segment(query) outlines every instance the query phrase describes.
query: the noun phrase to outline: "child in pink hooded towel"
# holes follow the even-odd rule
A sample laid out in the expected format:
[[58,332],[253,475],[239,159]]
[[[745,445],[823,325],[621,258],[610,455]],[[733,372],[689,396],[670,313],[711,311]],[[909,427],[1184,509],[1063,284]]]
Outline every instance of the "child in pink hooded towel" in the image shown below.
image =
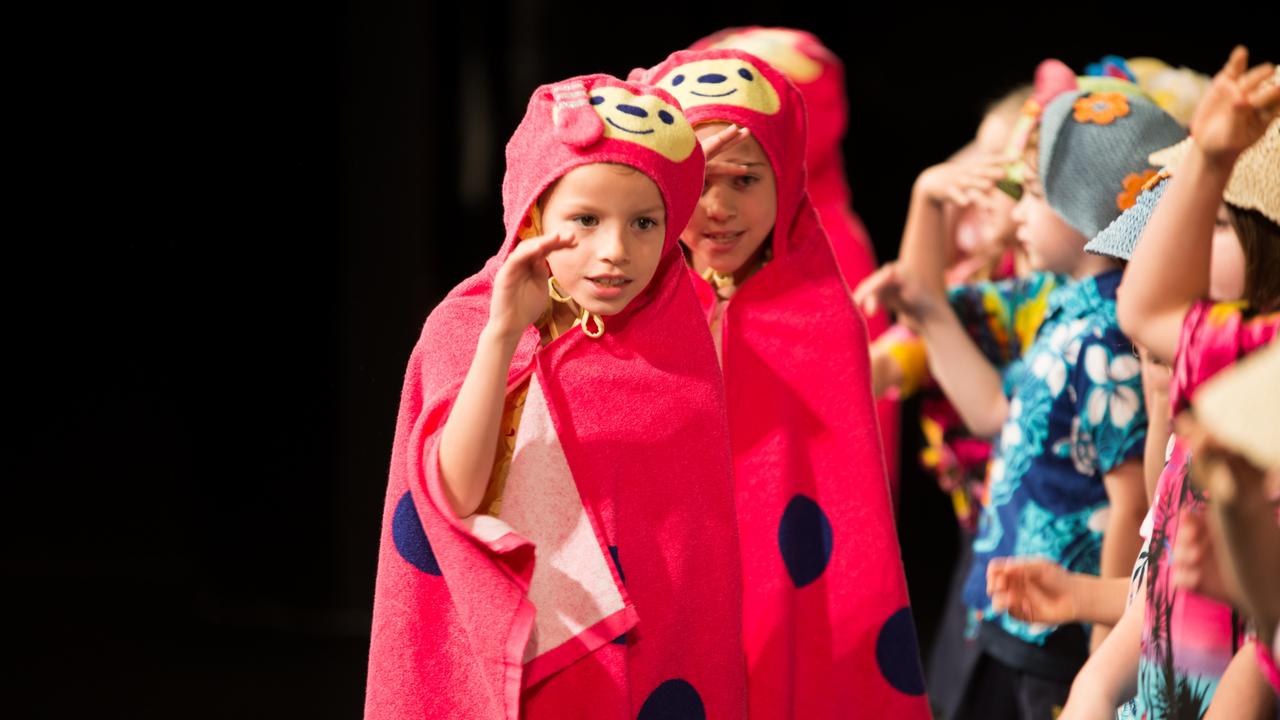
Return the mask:
[[744,638],[751,718],[928,717],[914,628],[908,603],[870,383],[867,335],[805,187],[805,108],[797,87],[764,61],[739,50],[678,51],[655,68],[632,75],[673,93],[700,134],[714,134],[724,122],[747,129],[749,136],[709,167],[702,203],[681,238],[689,250],[696,287],[721,354],[728,403],[744,581]]
[[[401,718],[564,719],[742,718],[746,714],[740,614],[740,570],[724,400],[714,349],[676,241],[696,205],[704,171],[704,153],[675,99],[663,91],[597,74],[537,88],[508,147],[504,188],[506,242],[478,273],[459,284],[431,313],[408,363],[392,457],[377,578],[365,717],[374,720]],[[485,380],[493,381],[492,454],[459,457],[451,442],[476,428],[449,425]],[[457,484],[454,474],[473,460],[487,481],[470,488]],[[504,338],[506,355],[490,353],[494,336]],[[533,324],[522,313],[548,308]]]
[[[840,59],[812,33],[788,28],[752,26],[722,30],[694,43],[690,50],[730,48],[745,51],[763,59],[793,82],[804,99],[808,118],[808,133],[806,145],[806,188],[829,239],[838,267],[851,289],[877,269],[873,245],[865,227],[851,205],[851,193],[845,170],[842,142],[848,126],[849,104],[846,92],[844,66]],[[894,498],[898,495],[899,402],[895,399],[881,398],[876,402],[889,481]],[[865,317],[870,337],[874,340],[889,327],[887,314],[879,312]]]

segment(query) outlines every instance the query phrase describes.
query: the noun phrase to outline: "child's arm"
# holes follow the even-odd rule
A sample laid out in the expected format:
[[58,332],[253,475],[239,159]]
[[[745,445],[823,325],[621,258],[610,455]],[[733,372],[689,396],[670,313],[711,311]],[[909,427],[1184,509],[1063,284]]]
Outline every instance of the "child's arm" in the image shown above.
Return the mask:
[[[1136,458],[1119,465],[1104,476],[1104,483],[1110,503],[1106,527],[1104,531],[1099,568],[1101,578],[1123,580],[1126,584],[1143,542],[1140,532],[1140,528],[1149,507],[1144,479],[1142,461]],[[1097,649],[1110,631],[1106,624],[1095,624],[1092,631],[1091,648]]]
[[1058,564],[1043,558],[993,558],[988,563],[987,590],[995,610],[1008,612],[1012,616],[1025,622],[1057,625],[1074,622],[1115,625],[1123,615],[1129,582],[1127,578],[1102,578],[1092,575],[1067,571]]
[[1114,720],[1116,707],[1133,696],[1136,686],[1145,604],[1145,587],[1136,596],[1108,637],[1091,656],[1074,680],[1068,700],[1058,720]]
[[978,349],[947,302],[944,273],[948,254],[944,211],[947,204],[966,205],[973,201],[975,193],[992,187],[1005,171],[993,160],[973,163],[945,163],[925,170],[914,185],[899,261],[886,265],[863,282],[855,293],[855,299],[869,315],[883,305],[899,314],[899,320],[920,334],[928,347],[929,370],[972,433],[988,437],[996,434],[1009,413],[999,372]]
[[1237,46],[1203,98],[1192,121],[1193,144],[1176,171],[1162,199],[1145,228],[1126,271],[1117,301],[1117,312],[1121,327],[1136,343],[1147,348],[1156,358],[1167,363],[1174,359],[1184,316],[1194,302],[1208,296],[1211,241],[1216,213],[1237,156],[1262,135],[1280,103],[1280,86],[1269,83],[1273,68],[1267,63],[1247,71],[1247,50]]
[[546,260],[551,251],[576,246],[576,239],[570,234],[556,233],[519,242],[496,274],[488,321],[479,338],[474,358],[443,428],[439,452],[439,464],[445,495],[455,513],[461,518],[473,514],[483,499],[493,468],[510,364],[521,335],[546,310],[548,294],[547,282],[550,275]]
[[1221,678],[1203,720],[1268,720],[1274,717],[1276,709],[1276,695],[1262,674],[1257,657],[1256,640],[1244,645],[1233,658]]

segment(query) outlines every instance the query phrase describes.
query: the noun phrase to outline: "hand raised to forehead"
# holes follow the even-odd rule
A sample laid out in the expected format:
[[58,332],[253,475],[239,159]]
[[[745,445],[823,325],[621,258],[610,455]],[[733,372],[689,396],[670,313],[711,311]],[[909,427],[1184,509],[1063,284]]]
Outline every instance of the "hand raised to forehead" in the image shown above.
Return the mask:
[[725,152],[743,142],[750,134],[750,129],[732,124],[730,126],[706,138],[700,140],[706,161],[709,163]]

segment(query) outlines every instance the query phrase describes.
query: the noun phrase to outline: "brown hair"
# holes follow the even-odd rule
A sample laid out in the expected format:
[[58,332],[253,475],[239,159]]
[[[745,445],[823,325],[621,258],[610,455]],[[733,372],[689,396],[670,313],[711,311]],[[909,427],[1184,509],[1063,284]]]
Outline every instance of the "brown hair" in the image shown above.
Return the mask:
[[1227,203],[1228,215],[1242,247],[1245,260],[1244,298],[1252,309],[1262,312],[1269,312],[1280,308],[1280,226],[1257,210],[1249,210]]

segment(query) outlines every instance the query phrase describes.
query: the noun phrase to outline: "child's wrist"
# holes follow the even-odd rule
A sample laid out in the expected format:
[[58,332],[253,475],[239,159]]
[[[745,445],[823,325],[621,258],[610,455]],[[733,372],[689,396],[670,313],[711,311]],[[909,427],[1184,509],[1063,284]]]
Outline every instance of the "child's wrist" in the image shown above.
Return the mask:
[[482,330],[479,338],[478,345],[487,346],[509,355],[513,355],[523,333],[523,328],[510,328],[501,323],[490,321]]

